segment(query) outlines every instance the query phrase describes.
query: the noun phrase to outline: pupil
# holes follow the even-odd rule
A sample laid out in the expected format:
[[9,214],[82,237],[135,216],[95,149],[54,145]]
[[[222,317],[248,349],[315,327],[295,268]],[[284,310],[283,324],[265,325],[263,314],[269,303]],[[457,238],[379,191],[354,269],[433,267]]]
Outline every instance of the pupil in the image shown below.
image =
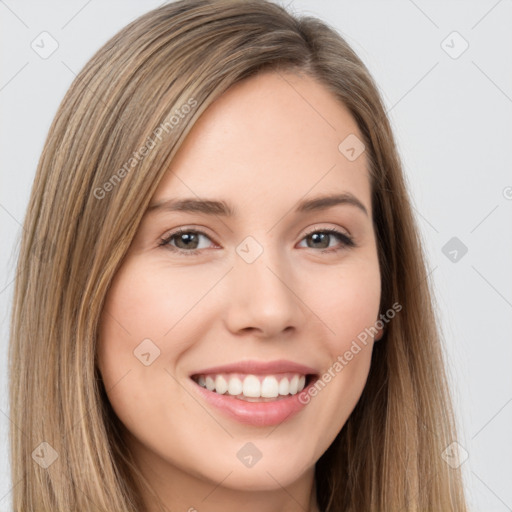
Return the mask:
[[193,240],[196,235],[197,234],[192,233],[184,233],[186,234],[182,234],[178,237],[178,241],[183,242],[186,249],[191,247],[191,242],[193,246],[194,240]]
[[[316,233],[310,236],[312,237],[314,243],[317,243],[318,241],[322,242],[323,241],[325,242],[326,241],[328,237],[328,234],[324,233]],[[324,242],[324,244],[323,247],[328,247],[328,242],[326,246]],[[319,237],[323,238],[323,240],[320,240],[319,241]]]

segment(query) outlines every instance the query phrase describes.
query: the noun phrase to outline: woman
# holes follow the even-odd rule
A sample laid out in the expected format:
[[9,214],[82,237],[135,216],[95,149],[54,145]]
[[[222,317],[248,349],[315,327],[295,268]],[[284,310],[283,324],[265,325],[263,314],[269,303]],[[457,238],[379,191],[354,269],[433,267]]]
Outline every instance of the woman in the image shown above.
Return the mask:
[[11,431],[14,510],[69,511],[246,510],[323,511],[466,510],[460,470],[442,456],[457,436],[422,250],[392,134],[377,88],[363,63],[336,32],[315,18],[297,18],[271,2],[186,0],[163,6],[135,20],[104,45],[76,78],[58,110],[41,157],[26,218],[15,293],[10,351],[10,418],[19,428]]

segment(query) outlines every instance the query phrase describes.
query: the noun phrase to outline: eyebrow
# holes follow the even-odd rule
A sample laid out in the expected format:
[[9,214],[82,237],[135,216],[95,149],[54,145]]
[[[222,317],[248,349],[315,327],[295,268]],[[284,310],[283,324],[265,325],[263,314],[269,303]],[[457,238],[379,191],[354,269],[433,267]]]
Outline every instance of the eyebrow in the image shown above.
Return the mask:
[[[199,198],[183,198],[181,199],[166,199],[152,204],[147,208],[147,213],[162,211],[175,211],[196,213],[200,213],[210,215],[218,215],[226,217],[236,217],[238,211],[228,203],[224,201]],[[348,205],[356,207],[368,216],[368,211],[361,201],[348,191],[340,194],[321,196],[299,202],[294,213],[301,213],[324,210],[339,205]]]

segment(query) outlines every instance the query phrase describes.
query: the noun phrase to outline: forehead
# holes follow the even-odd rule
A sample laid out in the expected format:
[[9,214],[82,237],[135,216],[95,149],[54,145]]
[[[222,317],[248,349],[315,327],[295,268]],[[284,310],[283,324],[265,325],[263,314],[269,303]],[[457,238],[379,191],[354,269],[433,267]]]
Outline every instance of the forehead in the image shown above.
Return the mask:
[[293,204],[299,199],[324,193],[349,192],[358,197],[370,213],[370,186],[365,152],[352,161],[339,151],[339,144],[349,136],[362,138],[357,124],[346,107],[322,85],[312,78],[289,73],[265,72],[235,84],[213,103],[208,108],[192,128],[155,193],[153,203],[172,197],[192,196],[226,198],[231,203],[246,207],[252,204],[266,205],[270,208],[284,203]]

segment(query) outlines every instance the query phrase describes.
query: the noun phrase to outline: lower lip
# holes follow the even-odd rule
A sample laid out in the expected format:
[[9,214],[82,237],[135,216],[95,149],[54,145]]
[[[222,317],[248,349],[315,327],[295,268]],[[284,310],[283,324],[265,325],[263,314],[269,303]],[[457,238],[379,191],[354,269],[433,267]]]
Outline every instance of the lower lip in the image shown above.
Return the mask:
[[300,402],[299,397],[302,393],[307,393],[308,386],[299,393],[275,401],[267,402],[250,402],[239,399],[229,395],[221,395],[207,389],[192,381],[199,394],[210,404],[217,408],[230,417],[241,423],[256,426],[270,426],[279,424],[289,419],[302,410],[308,404]]

